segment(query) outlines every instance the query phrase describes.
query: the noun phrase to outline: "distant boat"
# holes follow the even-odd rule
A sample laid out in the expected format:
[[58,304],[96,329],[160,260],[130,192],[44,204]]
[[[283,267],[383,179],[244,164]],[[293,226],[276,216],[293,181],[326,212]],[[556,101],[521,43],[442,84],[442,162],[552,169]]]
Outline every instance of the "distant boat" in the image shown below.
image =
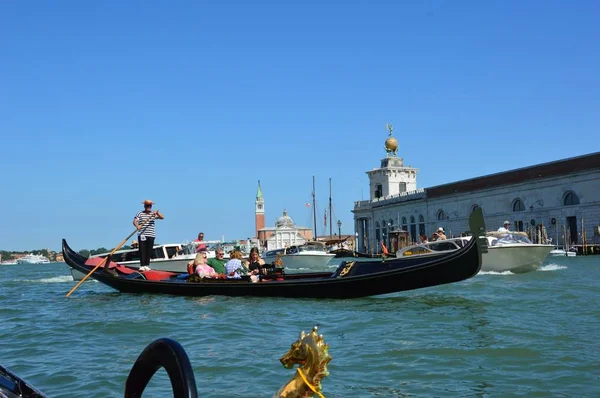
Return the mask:
[[576,251],[573,250],[575,249],[570,249],[565,251],[564,249],[560,249],[556,248],[557,249],[554,249],[549,252],[549,256],[562,256],[573,257],[577,255]]
[[16,260],[18,264],[45,264],[50,263],[49,259],[42,255],[27,254],[29,255],[27,255]]
[[[305,243],[301,245],[293,245],[288,247],[269,250],[261,254],[266,263],[273,263],[281,259],[283,266],[286,270],[295,270],[302,269],[314,271],[317,270],[326,270],[331,259],[336,255],[328,253],[324,243],[314,240]],[[312,192],[314,229],[314,237],[316,240],[317,234],[316,211],[315,178],[313,175],[313,188]]]
[[[559,248],[558,244],[559,242],[558,228],[558,224],[555,224],[556,240],[556,245],[554,249],[549,252],[549,256],[560,256],[573,257],[577,255],[577,254],[574,248],[569,248],[568,244],[563,246],[563,248]],[[564,225],[562,226],[563,232],[562,237],[563,243],[567,243],[567,233],[565,229]]]
[[1,265],[12,265],[17,264],[17,260],[16,259],[14,260],[10,260],[2,261],[0,264]]

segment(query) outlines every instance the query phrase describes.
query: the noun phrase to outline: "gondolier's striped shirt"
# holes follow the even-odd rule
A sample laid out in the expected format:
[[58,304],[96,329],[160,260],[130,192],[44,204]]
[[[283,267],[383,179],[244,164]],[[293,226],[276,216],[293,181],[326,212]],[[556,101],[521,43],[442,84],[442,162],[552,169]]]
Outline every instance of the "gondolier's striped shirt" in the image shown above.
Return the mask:
[[[136,216],[137,221],[140,226],[144,224],[141,230],[138,231],[138,235],[141,236],[151,237],[155,237],[155,218],[152,217],[152,213],[147,213],[143,211],[139,211]],[[152,218],[152,220],[145,224],[143,223],[149,219]]]

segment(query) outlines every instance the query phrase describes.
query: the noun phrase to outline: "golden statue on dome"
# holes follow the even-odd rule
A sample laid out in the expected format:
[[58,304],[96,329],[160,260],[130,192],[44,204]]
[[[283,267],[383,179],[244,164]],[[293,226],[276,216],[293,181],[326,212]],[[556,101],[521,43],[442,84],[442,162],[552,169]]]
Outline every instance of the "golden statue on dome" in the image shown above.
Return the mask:
[[398,147],[398,142],[396,138],[392,137],[393,127],[390,123],[386,124],[386,128],[389,132],[388,137],[385,142],[385,146],[384,147],[386,151],[387,155],[387,157],[396,157],[396,155]]

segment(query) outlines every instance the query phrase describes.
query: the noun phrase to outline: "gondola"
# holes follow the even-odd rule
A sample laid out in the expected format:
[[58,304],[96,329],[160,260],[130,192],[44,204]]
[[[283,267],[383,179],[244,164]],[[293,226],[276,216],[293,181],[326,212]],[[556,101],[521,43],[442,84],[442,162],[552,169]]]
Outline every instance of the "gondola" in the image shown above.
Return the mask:
[[15,398],[23,397],[24,398],[46,398],[46,395],[45,395],[30,384],[16,375],[7,368],[0,365],[0,397]]
[[[342,262],[335,272],[300,274],[277,275],[254,283],[247,279],[204,279],[194,282],[181,279],[181,275],[160,271],[134,271],[107,261],[105,266],[97,268],[90,276],[98,281],[123,293],[137,293],[164,294],[186,296],[206,296],[210,295],[309,298],[349,299],[417,289],[462,281],[475,275],[480,271],[482,254],[486,249],[485,242],[480,239],[472,239],[462,249],[434,258],[382,259]],[[62,249],[65,262],[70,266],[86,274],[90,272],[98,263],[84,257],[73,251],[63,238]],[[470,216],[470,227],[476,237],[485,229],[482,212],[478,207]]]

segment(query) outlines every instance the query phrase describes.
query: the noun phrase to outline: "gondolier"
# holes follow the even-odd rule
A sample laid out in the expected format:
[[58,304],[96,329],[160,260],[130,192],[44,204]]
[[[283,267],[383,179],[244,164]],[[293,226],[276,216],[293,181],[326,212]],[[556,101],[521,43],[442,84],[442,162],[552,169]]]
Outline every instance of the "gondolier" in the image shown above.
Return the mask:
[[134,218],[133,223],[138,230],[138,238],[140,258],[140,270],[150,270],[149,264],[155,239],[155,219],[164,219],[164,215],[157,210],[152,212],[153,200],[146,200],[142,203],[144,206],[144,210],[138,212]]

